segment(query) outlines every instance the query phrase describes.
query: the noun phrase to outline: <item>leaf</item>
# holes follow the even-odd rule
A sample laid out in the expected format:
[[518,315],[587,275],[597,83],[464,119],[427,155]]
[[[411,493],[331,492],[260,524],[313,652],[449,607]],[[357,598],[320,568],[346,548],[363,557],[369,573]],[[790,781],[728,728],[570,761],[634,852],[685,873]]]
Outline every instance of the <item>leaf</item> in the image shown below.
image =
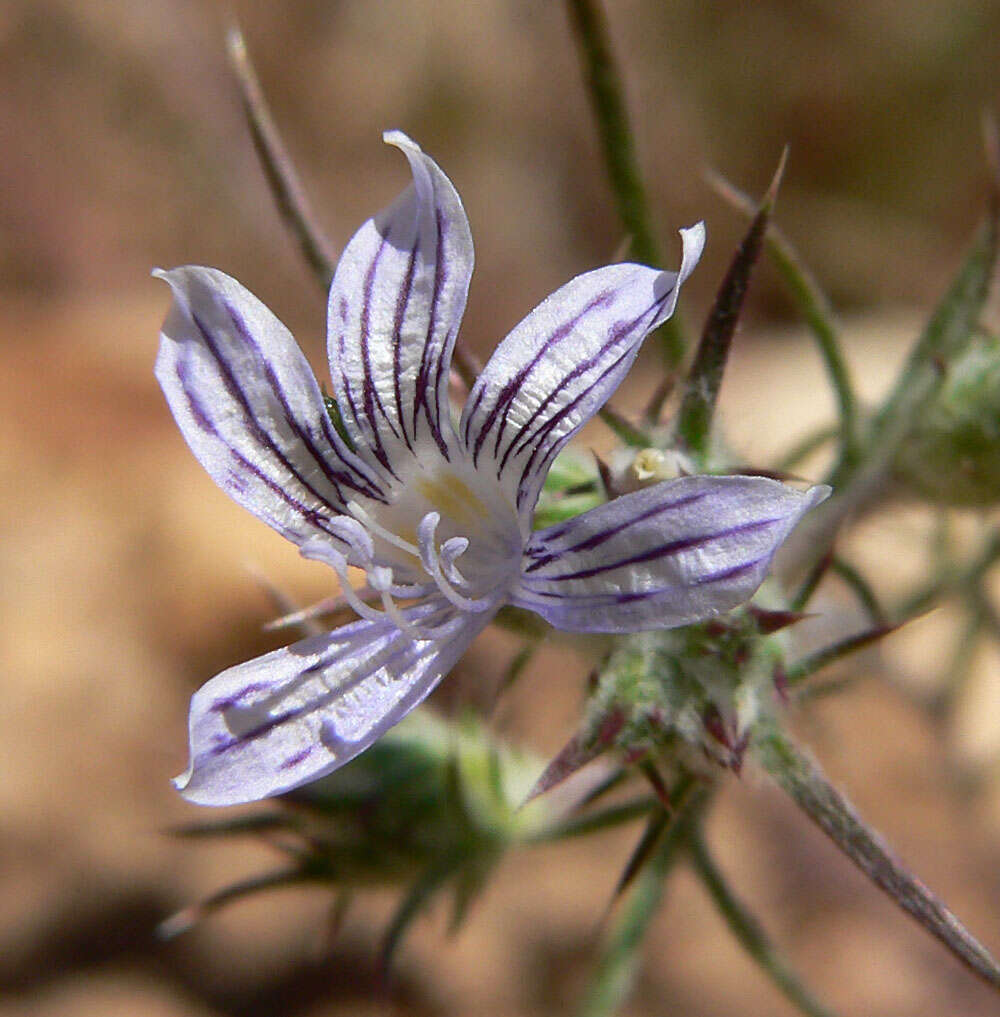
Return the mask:
[[786,147],[767,192],[761,202],[746,234],[739,245],[718,292],[707,320],[691,367],[686,380],[676,426],[677,435],[695,458],[703,465],[707,458],[715,406],[736,327],[742,310],[752,271],[759,257],[787,158]]

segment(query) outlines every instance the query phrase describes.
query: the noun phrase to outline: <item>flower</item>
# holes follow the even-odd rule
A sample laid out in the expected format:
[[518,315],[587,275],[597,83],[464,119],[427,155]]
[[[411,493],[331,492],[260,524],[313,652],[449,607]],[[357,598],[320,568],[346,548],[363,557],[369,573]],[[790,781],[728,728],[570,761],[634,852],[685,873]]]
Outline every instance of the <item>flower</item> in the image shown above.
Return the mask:
[[[233,279],[214,269],[189,266],[158,274],[171,286],[174,300],[163,326],[156,374],[175,418],[193,453],[223,490],[313,558],[334,569],[360,620],[226,670],[194,694],[190,710],[190,767],[174,783],[191,802],[218,805],[258,800],[322,777],[360,753],[424,699],[503,604],[530,609],[558,628],[576,632],[623,632],[677,626],[728,610],[751,596],[767,572],[772,555],[804,513],[827,494],[821,487],[804,493],[763,478],[691,476],[639,490],[546,529],[533,531],[533,510],[549,466],[558,452],[620,384],[647,333],[673,314],[679,288],[704,248],[703,225],[684,230],[682,263],[678,274],[618,263],[579,276],[542,302],[499,345],[472,389],[458,424],[452,422],[447,394],[450,362],[474,263],[471,233],[458,193],[436,163],[400,132],[385,135],[408,159],[414,182],[390,207],[363,225],[342,254],[328,297],[328,353],[342,435],[328,413],[317,381],[290,333],[265,306]],[[363,569],[377,608],[350,587],[347,567]]]

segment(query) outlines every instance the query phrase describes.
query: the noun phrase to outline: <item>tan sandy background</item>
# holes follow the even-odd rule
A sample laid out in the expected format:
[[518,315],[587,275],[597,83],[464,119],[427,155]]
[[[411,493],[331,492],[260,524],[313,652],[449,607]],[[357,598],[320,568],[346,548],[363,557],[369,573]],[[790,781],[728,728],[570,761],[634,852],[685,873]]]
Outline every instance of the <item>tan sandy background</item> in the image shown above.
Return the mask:
[[[322,937],[330,895],[295,890],[240,904],[170,945],[153,938],[155,924],[178,907],[272,862],[262,847],[183,845],[162,831],[199,813],[174,796],[167,779],[184,767],[186,698],[210,674],[277,644],[260,629],[271,613],[248,562],[305,603],[329,592],[329,577],[216,491],[184,448],[150,373],[167,292],[147,277],[151,266],[201,261],[237,275],[292,325],[317,368],[322,365],[323,302],[271,207],[222,57],[223,7],[196,1],[10,0],[0,12],[0,689],[0,1015],[14,1017],[423,1015],[505,1017],[571,1013],[594,953],[596,926],[637,830],[507,859],[460,935],[447,939],[444,909],[418,924],[388,988],[375,977],[374,948],[392,896],[370,898],[331,947]],[[863,391],[875,396],[958,259],[984,193],[978,134],[979,109],[996,100],[997,6],[986,2],[724,4],[609,2],[658,221],[675,257],[674,227],[707,218],[711,246],[686,295],[686,316],[700,317],[742,225],[700,179],[709,163],[751,189],[764,187],[783,143],[793,147],[780,218],[850,319],[850,351]],[[337,244],[405,184],[403,160],[379,143],[383,128],[403,127],[442,163],[464,194],[479,260],[464,336],[482,354],[555,285],[610,258],[622,240],[605,185],[562,4],[525,2],[301,2],[232,4],[315,205]],[[951,622],[941,611],[858,665],[876,678],[816,708],[799,728],[852,799],[995,952],[1000,949],[1000,799],[995,788],[1000,690],[996,657],[985,653],[948,729],[934,728],[894,685],[932,680]],[[709,829],[722,863],[812,984],[840,1013],[893,1016],[997,1013],[995,998],[870,887],[757,776],[729,786]],[[630,1015],[761,1016],[793,1012],[738,951],[687,875],[679,873],[652,930]],[[794,326],[774,276],[761,272],[724,396],[726,425],[745,460],[761,462],[831,407],[810,343]],[[534,662],[502,714],[505,729],[542,751],[554,751],[570,732],[584,671],[580,662],[550,646]],[[867,524],[851,548],[887,595],[917,568],[930,523],[923,512],[907,509]],[[475,695],[517,647],[507,635],[486,633],[436,699],[442,707]],[[831,594],[806,639],[855,624],[850,603]],[[641,396],[641,379],[617,400],[626,409]]]

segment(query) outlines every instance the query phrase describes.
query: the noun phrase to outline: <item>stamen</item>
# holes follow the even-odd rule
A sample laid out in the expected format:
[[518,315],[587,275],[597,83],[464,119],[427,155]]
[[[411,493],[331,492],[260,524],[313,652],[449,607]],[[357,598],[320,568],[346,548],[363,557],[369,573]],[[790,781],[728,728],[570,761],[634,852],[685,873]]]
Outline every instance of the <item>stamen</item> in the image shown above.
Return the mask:
[[[385,622],[387,619],[413,639],[421,641],[440,640],[448,635],[456,620],[456,616],[450,616],[437,623],[416,622],[406,616],[404,612],[393,600],[394,596],[410,597],[427,595],[431,590],[425,585],[408,585],[394,584],[392,568],[376,565],[371,559],[362,563],[369,585],[359,593],[349,582],[347,557],[321,538],[315,538],[302,545],[299,552],[307,559],[320,561],[330,566],[338,576],[344,600],[360,618],[374,622]],[[364,602],[362,595],[372,591],[379,595],[385,610],[381,611]],[[354,543],[346,540],[352,550],[356,550]]]
[[339,579],[343,596],[359,617],[375,622],[385,621],[386,615],[363,601],[350,582],[347,571],[348,564],[345,556],[335,549],[319,540],[311,540],[302,545],[300,552],[307,559],[321,561],[333,568]]
[[417,624],[406,618],[402,611],[394,601],[390,592],[392,585],[393,574],[391,569],[384,567],[374,567],[368,572],[369,582],[373,589],[379,592],[386,615],[403,631],[415,639],[424,639],[431,638],[427,631]]
[[375,534],[401,550],[419,559],[421,555],[419,549],[412,544],[404,540],[396,534],[380,525],[357,501],[352,500],[345,503],[347,507],[359,523],[371,533]]
[[[434,538],[441,516],[436,512],[429,512],[421,521],[418,527],[418,535],[420,542],[420,559],[426,571],[433,577],[441,592],[450,602],[461,610],[473,613],[477,613],[488,610],[496,604],[498,598],[495,592],[479,599],[472,599],[465,597],[454,588],[443,573],[439,553],[434,544]],[[452,559],[458,554],[451,550]]]

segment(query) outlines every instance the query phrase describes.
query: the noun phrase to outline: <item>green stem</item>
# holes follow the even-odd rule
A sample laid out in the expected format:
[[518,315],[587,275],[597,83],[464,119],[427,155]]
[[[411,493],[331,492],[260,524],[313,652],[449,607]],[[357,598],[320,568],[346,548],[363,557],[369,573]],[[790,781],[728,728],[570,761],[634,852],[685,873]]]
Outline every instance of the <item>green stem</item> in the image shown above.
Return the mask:
[[1000,989],[1000,968],[992,957],[937,898],[891,854],[879,834],[866,825],[845,798],[829,782],[822,770],[782,731],[773,729],[757,742],[758,755],[764,768],[798,806],[868,878],[937,938],[958,960],[994,988]]
[[831,565],[831,570],[848,586],[868,615],[873,625],[883,627],[887,625],[887,618],[879,603],[874,591],[862,574],[848,562],[838,556],[834,556]]
[[791,1003],[809,1017],[833,1017],[833,1013],[815,998],[773,946],[762,926],[731,889],[712,857],[700,831],[694,831],[689,840],[690,855],[695,871],[736,939]]
[[618,411],[606,403],[598,413],[600,418],[616,435],[625,445],[636,448],[649,448],[653,444],[652,439],[643,429],[633,424]]
[[794,470],[804,460],[817,451],[838,435],[840,428],[828,425],[809,433],[794,445],[777,461],[774,469],[778,472],[788,472]]
[[548,843],[588,835],[641,818],[660,808],[658,800],[653,797],[642,797],[581,816],[574,816],[552,829],[543,831],[526,839],[528,843]]
[[787,684],[791,687],[798,685],[811,676],[841,658],[879,641],[899,626],[881,625],[848,637],[820,650],[806,656],[787,669],[786,678]]
[[1000,559],[1000,529],[994,529],[987,533],[978,552],[964,568],[946,567],[941,570],[941,574],[908,597],[899,610],[900,616],[909,617],[927,610],[948,594],[971,588],[979,585],[987,573]]
[[579,1011],[580,1017],[611,1017],[625,1001],[631,990],[638,961],[638,952],[646,932],[661,902],[666,878],[710,796],[708,789],[699,789],[692,794],[675,814],[652,854],[638,876],[608,936]]
[[[599,0],[567,0],[568,11],[576,36],[587,92],[596,120],[605,163],[621,220],[629,236],[632,256],[638,261],[655,266],[662,266],[661,252],[656,240],[624,99],[621,76],[612,49],[607,18]],[[685,348],[682,328],[676,314],[659,329],[668,366],[675,367],[683,360]]]

